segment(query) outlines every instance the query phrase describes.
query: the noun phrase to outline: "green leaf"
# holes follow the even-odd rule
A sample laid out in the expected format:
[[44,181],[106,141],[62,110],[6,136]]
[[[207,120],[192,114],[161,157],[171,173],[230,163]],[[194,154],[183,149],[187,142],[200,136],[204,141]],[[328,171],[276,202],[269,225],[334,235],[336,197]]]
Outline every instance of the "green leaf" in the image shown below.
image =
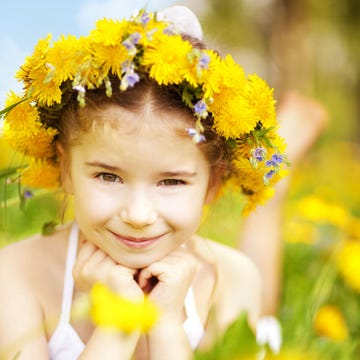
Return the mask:
[[193,91],[189,86],[185,85],[182,91],[182,99],[187,106],[191,108],[193,107],[192,101],[193,102],[194,93]]
[[216,342],[211,349],[205,352],[197,351],[194,356],[194,360],[229,360],[243,356],[257,353],[260,349],[259,345],[256,342],[256,338],[254,333],[248,324],[246,313],[242,313],[237,320],[233,322],[231,326],[226,331],[224,335],[218,340]]
[[57,225],[57,222],[55,221],[51,221],[43,224],[42,230],[42,234],[45,235],[49,235],[53,233],[54,232]]

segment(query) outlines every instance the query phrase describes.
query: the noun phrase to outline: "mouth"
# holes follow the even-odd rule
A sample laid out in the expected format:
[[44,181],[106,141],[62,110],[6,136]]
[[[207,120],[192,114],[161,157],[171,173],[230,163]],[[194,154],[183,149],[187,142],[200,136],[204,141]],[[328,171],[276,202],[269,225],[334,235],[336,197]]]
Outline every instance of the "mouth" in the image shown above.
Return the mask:
[[130,248],[137,249],[141,249],[149,247],[155,243],[166,234],[162,234],[154,237],[138,237],[140,238],[134,237],[130,237],[122,235],[117,234],[113,232],[110,232],[113,234],[117,241],[118,241],[126,246]]

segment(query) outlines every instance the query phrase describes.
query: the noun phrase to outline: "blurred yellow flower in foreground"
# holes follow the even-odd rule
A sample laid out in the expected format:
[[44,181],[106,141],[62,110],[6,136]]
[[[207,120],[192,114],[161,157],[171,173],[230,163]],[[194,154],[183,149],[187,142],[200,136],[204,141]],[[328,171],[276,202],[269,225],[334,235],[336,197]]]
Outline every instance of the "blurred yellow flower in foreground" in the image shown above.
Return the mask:
[[360,292],[360,243],[356,241],[346,241],[338,254],[338,266],[340,273],[344,279],[344,280],[350,287],[359,292]]
[[314,327],[317,333],[328,338],[338,342],[345,341],[348,337],[348,329],[342,314],[339,309],[335,306],[331,305],[323,305],[318,311],[315,317],[314,322]]
[[99,283],[94,285],[91,292],[91,306],[90,315],[95,325],[120,330],[127,333],[138,331],[147,332],[154,326],[159,316],[159,309],[147,298],[141,301],[133,301],[122,297],[112,292],[105,286]]

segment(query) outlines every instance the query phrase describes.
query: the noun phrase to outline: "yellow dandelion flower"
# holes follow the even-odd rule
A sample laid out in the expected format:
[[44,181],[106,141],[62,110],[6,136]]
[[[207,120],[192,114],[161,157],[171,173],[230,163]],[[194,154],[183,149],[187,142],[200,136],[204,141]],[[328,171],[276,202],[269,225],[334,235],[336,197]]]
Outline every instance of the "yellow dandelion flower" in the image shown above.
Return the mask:
[[112,292],[105,286],[99,283],[98,283],[93,286],[91,293],[91,305],[90,315],[94,323],[98,326],[106,327],[120,330],[129,333],[135,331],[139,331],[146,332],[150,330],[156,322],[159,316],[159,309],[147,298],[140,301],[133,301],[120,296]]
[[341,342],[346,340],[349,335],[347,326],[344,318],[342,314],[339,309],[335,306],[331,305],[323,305],[318,311],[315,317],[314,322],[314,327],[317,333],[330,339],[334,341]]
[[182,40],[181,36],[168,36],[163,34],[157,38],[157,42],[152,47],[148,47],[143,57],[143,65],[150,68],[149,74],[159,85],[178,84],[184,80],[184,73],[187,73],[190,65],[188,55],[192,48],[191,44],[187,41]]
[[245,73],[242,67],[238,64],[234,60],[231,55],[227,55],[224,59],[222,59],[219,65],[218,71],[222,72],[222,77],[220,86],[220,92],[225,88],[232,88],[235,94],[238,91],[243,89],[247,82]]
[[204,50],[204,53],[209,56],[209,64],[208,68],[203,70],[202,75],[202,88],[204,92],[204,97],[212,99],[215,93],[219,93],[222,82],[223,74],[221,70],[222,65],[222,61],[219,55],[215,52],[211,50]]
[[128,22],[124,20],[120,21],[116,21],[111,19],[101,19],[96,22],[96,28],[90,32],[90,37],[92,42],[104,44],[102,45],[107,46],[115,46],[121,43],[123,37],[126,33],[128,25]]
[[337,259],[338,268],[341,275],[346,283],[353,289],[360,292],[360,243],[356,241],[348,241],[344,243],[344,244],[338,254]]
[[16,75],[16,78],[23,81],[26,89],[28,89],[31,84],[32,76],[32,72],[45,64],[45,56],[47,52],[52,35],[50,34],[44,39],[39,40],[35,47],[32,55],[27,57],[24,64],[20,68]]
[[[229,55],[222,59],[213,52],[209,52],[210,62],[208,71],[205,70],[203,76],[207,83],[203,85],[205,93],[209,92],[214,96],[214,100],[211,106],[214,110],[223,106],[223,101],[226,100],[227,96],[234,97],[239,96],[245,85],[247,80],[244,71],[240,65],[235,62],[233,58]],[[224,96],[221,96],[223,92]]]
[[60,85],[61,83],[57,80],[54,79],[53,74],[51,67],[45,65],[38,69],[33,71],[31,75],[32,77],[32,84],[30,90],[32,98],[39,102],[40,106],[51,106],[55,104],[61,103],[62,91],[61,93]]
[[273,97],[273,89],[270,89],[266,82],[255,74],[249,76],[243,91],[243,96],[247,99],[250,108],[254,109],[255,117],[260,120],[264,128],[269,128],[276,125],[275,106],[275,101]]
[[267,137],[271,142],[275,149],[281,153],[284,153],[287,145],[284,138],[283,138],[277,134],[277,131],[276,127],[274,129],[269,131],[266,135]]
[[55,83],[60,83],[68,79],[72,80],[74,76],[79,63],[82,63],[83,60],[80,56],[81,52],[80,41],[74,36],[67,36],[69,37],[62,36],[59,40],[54,43],[52,48],[49,49],[46,55],[47,64],[53,71],[53,76]]
[[218,133],[227,139],[240,137],[242,134],[247,133],[254,129],[257,123],[258,119],[253,109],[249,107],[246,99],[241,94],[237,94],[231,91],[224,90],[214,96],[214,102],[208,107],[214,116],[214,126]]
[[[209,110],[214,116],[215,121],[214,126],[219,134],[227,138],[235,138],[240,137],[243,133],[247,133],[254,129],[259,119],[257,114],[243,93],[247,82],[245,74],[242,68],[234,60],[229,54],[224,59],[220,60],[213,55],[210,60],[210,69],[214,74],[212,80],[205,70],[203,75],[211,85],[211,90],[206,83],[203,86],[205,93],[209,93],[213,92],[212,97],[213,101],[209,105]],[[216,65],[216,70],[212,67]]]
[[[22,101],[24,99],[13,92],[10,92],[7,97],[6,103],[6,107],[19,103],[17,106],[13,107],[10,111],[6,113],[5,122],[12,126],[20,128],[27,128],[32,126],[32,124],[39,121],[39,115],[37,109],[33,106],[29,100]],[[23,101],[20,103],[18,102]]]
[[149,21],[145,24],[141,22],[131,23],[128,24],[128,29],[127,33],[131,34],[136,33],[140,34],[139,43],[145,47],[147,47],[150,43],[155,44],[157,40],[158,36],[162,36],[163,32],[168,25],[168,24],[163,22],[159,22],[154,18],[153,13],[148,14],[149,18],[150,17]]
[[263,178],[264,170],[260,167],[256,168],[251,164],[249,160],[241,156],[239,156],[234,159],[233,163],[237,170],[237,174],[230,180],[240,189],[237,191],[242,191],[245,195],[243,214],[246,215],[256,207],[256,205],[264,203],[274,195],[274,189],[270,185],[274,182],[278,181],[281,175],[276,173],[269,182],[269,185],[265,185]]
[[38,158],[51,157],[51,155],[55,153],[53,146],[53,142],[54,136],[58,133],[56,129],[52,128],[47,128],[41,127],[35,137],[31,139],[31,143],[27,145],[28,151],[24,153],[29,156]]
[[31,159],[28,166],[23,170],[20,171],[21,178],[21,182],[25,185],[36,188],[40,188],[51,189],[55,188],[59,186],[60,170],[58,166],[49,161],[45,160]]
[[122,74],[122,70],[121,65],[127,60],[132,60],[127,50],[124,46],[120,44],[114,45],[106,45],[108,46],[97,44],[96,47],[96,53],[94,50],[93,57],[94,61],[98,64],[99,68],[101,67],[103,74],[107,74],[110,72],[120,78]]
[[32,123],[32,130],[18,127],[9,127],[6,123],[4,126],[4,132],[3,130],[4,137],[9,143],[12,147],[28,156],[41,158],[46,156],[50,156],[54,153],[52,145],[53,139],[57,133],[57,129],[51,128],[45,129],[39,122],[38,128],[34,128],[36,123]]
[[[28,156],[35,157],[50,157],[53,152],[52,146],[53,138],[57,134],[57,130],[53,128],[45,128],[39,120],[37,109],[28,101],[24,101],[13,108],[6,114],[5,121],[3,128],[3,137],[12,147]],[[11,100],[17,100],[16,96],[12,94]]]

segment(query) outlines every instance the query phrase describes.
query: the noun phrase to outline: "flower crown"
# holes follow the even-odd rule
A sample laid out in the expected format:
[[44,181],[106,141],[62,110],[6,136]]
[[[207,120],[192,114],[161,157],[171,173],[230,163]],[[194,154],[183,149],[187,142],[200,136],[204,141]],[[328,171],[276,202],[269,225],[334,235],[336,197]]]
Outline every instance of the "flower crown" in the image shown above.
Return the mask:
[[[287,161],[283,154],[284,142],[276,133],[275,103],[272,90],[257,74],[246,76],[243,70],[229,54],[222,59],[216,51],[196,48],[178,32],[174,24],[157,19],[157,14],[140,11],[136,16],[118,21],[107,19],[99,20],[88,36],[77,38],[73,36],[62,37],[51,45],[51,36],[39,41],[32,53],[21,67],[16,76],[23,83],[24,91],[21,97],[11,92],[8,96],[5,108],[0,114],[5,116],[3,135],[18,152],[25,154],[29,165],[19,170],[21,183],[33,187],[49,188],[59,186],[59,166],[53,141],[58,132],[43,121],[44,112],[59,112],[66,103],[69,93],[77,92],[77,98],[81,107],[86,104],[86,91],[104,86],[108,97],[115,91],[124,91],[140,81],[142,74],[146,74],[160,85],[176,86],[185,104],[192,109],[195,116],[194,127],[187,131],[196,144],[204,140],[202,121],[211,114],[215,131],[230,143],[232,151],[232,164],[237,171],[226,181],[247,196],[248,200],[245,210],[251,209],[270,195],[272,186],[281,176],[283,166]],[[120,79],[120,89],[113,89],[110,79],[111,75]]]

